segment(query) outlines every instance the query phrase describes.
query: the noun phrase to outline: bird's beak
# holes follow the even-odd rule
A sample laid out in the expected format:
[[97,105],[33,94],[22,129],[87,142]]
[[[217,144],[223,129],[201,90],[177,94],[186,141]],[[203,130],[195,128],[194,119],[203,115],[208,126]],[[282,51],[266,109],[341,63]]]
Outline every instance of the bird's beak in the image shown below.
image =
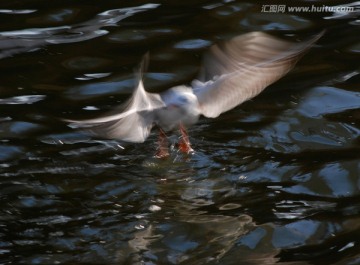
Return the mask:
[[170,104],[166,107],[169,109],[175,109],[179,108],[179,106],[175,104]]

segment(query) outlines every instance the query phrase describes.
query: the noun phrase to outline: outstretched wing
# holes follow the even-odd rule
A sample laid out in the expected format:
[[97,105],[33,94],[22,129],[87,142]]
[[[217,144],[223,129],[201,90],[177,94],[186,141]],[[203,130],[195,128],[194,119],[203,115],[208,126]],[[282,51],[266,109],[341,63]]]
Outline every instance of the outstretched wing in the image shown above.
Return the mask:
[[165,106],[159,94],[151,93],[146,92],[143,85],[142,78],[143,69],[144,69],[147,62],[147,57],[146,55],[141,64],[142,65],[137,78],[138,83],[130,99],[123,105],[116,109],[123,109],[122,113],[110,114],[98,118],[80,121],[66,120],[71,123],[70,126],[83,129],[101,137],[113,139],[119,139],[130,142],[144,142],[149,135],[154,122],[154,110]]
[[293,68],[296,63],[301,57],[311,46],[315,42],[323,35],[323,32],[308,41],[297,43],[293,43],[279,39],[265,33],[259,32],[252,32],[234,38],[220,45],[214,45],[204,57],[203,64],[203,70],[198,80],[194,80],[192,85],[199,102],[202,114],[207,117],[217,117],[222,113],[235,107],[245,101],[257,95],[267,87],[282,77]]

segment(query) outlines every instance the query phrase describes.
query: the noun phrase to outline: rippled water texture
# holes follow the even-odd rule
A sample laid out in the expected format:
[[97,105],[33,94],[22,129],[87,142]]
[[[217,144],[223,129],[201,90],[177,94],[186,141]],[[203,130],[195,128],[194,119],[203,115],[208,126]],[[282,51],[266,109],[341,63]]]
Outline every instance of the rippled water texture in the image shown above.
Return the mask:
[[[0,264],[326,264],[360,264],[360,168],[359,164],[360,122],[360,48],[359,11],[343,14],[328,12],[306,13],[261,12],[263,5],[284,4],[284,1],[195,1],[59,1],[26,0],[22,1],[1,1],[0,10]],[[160,91],[173,85],[190,82],[198,73],[202,53],[216,41],[251,31],[265,31],[292,40],[303,39],[323,29],[327,30],[324,36],[286,77],[271,86],[258,97],[215,119],[203,119],[189,131],[196,154],[186,157],[173,150],[170,159],[162,160],[152,158],[156,147],[156,132],[143,144],[130,144],[119,141],[99,139],[71,129],[60,118],[91,118],[113,108],[126,99],[133,88],[133,70],[145,52],[150,51],[150,66],[145,78],[145,87],[150,91]],[[293,6],[316,5],[340,5],[342,1],[290,1]],[[359,1],[351,4],[359,8]]]

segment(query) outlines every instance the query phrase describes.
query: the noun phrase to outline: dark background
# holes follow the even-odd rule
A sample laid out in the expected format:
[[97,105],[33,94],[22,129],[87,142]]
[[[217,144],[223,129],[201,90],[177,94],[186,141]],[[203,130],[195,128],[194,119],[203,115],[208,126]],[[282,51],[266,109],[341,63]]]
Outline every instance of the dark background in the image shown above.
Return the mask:
[[[359,134],[360,112],[359,76],[360,41],[358,12],[338,16],[332,13],[277,13],[261,12],[263,5],[322,6],[344,5],[344,1],[261,1],[257,3],[242,1],[158,1],[151,4],[146,1],[1,1],[0,11],[0,264],[273,264],[280,261],[286,264],[360,264],[359,248],[360,224]],[[215,119],[201,119],[199,124],[189,130],[195,152],[193,156],[185,157],[173,150],[168,161],[152,158],[156,148],[156,131],[143,145],[94,138],[68,128],[61,118],[91,118],[115,107],[126,100],[133,87],[133,71],[146,51],[150,51],[150,63],[144,86],[150,91],[160,91],[177,84],[188,84],[198,73],[203,52],[213,43],[251,31],[264,31],[294,41],[304,39],[326,28],[324,36],[285,78],[272,85],[258,97]],[[176,141],[176,134],[170,140]]]

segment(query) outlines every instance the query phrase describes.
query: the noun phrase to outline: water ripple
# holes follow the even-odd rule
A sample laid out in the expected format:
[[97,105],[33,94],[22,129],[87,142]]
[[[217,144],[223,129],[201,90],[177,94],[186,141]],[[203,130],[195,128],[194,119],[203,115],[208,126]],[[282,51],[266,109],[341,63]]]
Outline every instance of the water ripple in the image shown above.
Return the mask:
[[0,47],[1,49],[0,58],[4,58],[16,54],[31,51],[42,47],[48,44],[60,44],[81,42],[99,37],[108,34],[108,31],[100,28],[112,26],[116,26],[118,22],[137,13],[147,11],[147,10],[157,8],[160,4],[145,4],[137,7],[109,10],[98,14],[94,19],[78,24],[64,26],[43,28],[33,28],[11,31],[6,31],[0,32]]
[[[0,9],[0,73],[1,77],[0,150],[0,259],[5,264],[275,264],[359,264],[360,199],[359,160],[359,45],[357,12],[341,15],[334,13],[277,13],[261,12],[262,3],[227,0],[219,1],[164,1],[160,4],[132,1],[129,8],[127,1],[97,1],[98,5],[82,1],[57,1],[50,5],[46,0],[36,0],[36,7],[28,1],[8,1],[6,8]],[[188,84],[198,73],[203,51],[212,43],[254,30],[264,31],[290,39],[303,38],[326,27],[326,33],[285,78],[267,88],[264,93],[215,119],[203,119],[188,131],[196,154],[189,156],[183,155],[177,151],[178,134],[170,138],[170,158],[162,160],[153,158],[157,145],[157,134],[155,130],[144,144],[123,143],[116,140],[100,140],[69,128],[59,117],[69,116],[91,118],[124,102],[134,87],[133,69],[146,51],[150,51],[150,65],[144,76],[144,83],[149,92],[160,91],[176,84]],[[310,5],[334,5],[333,1],[311,1]]]

